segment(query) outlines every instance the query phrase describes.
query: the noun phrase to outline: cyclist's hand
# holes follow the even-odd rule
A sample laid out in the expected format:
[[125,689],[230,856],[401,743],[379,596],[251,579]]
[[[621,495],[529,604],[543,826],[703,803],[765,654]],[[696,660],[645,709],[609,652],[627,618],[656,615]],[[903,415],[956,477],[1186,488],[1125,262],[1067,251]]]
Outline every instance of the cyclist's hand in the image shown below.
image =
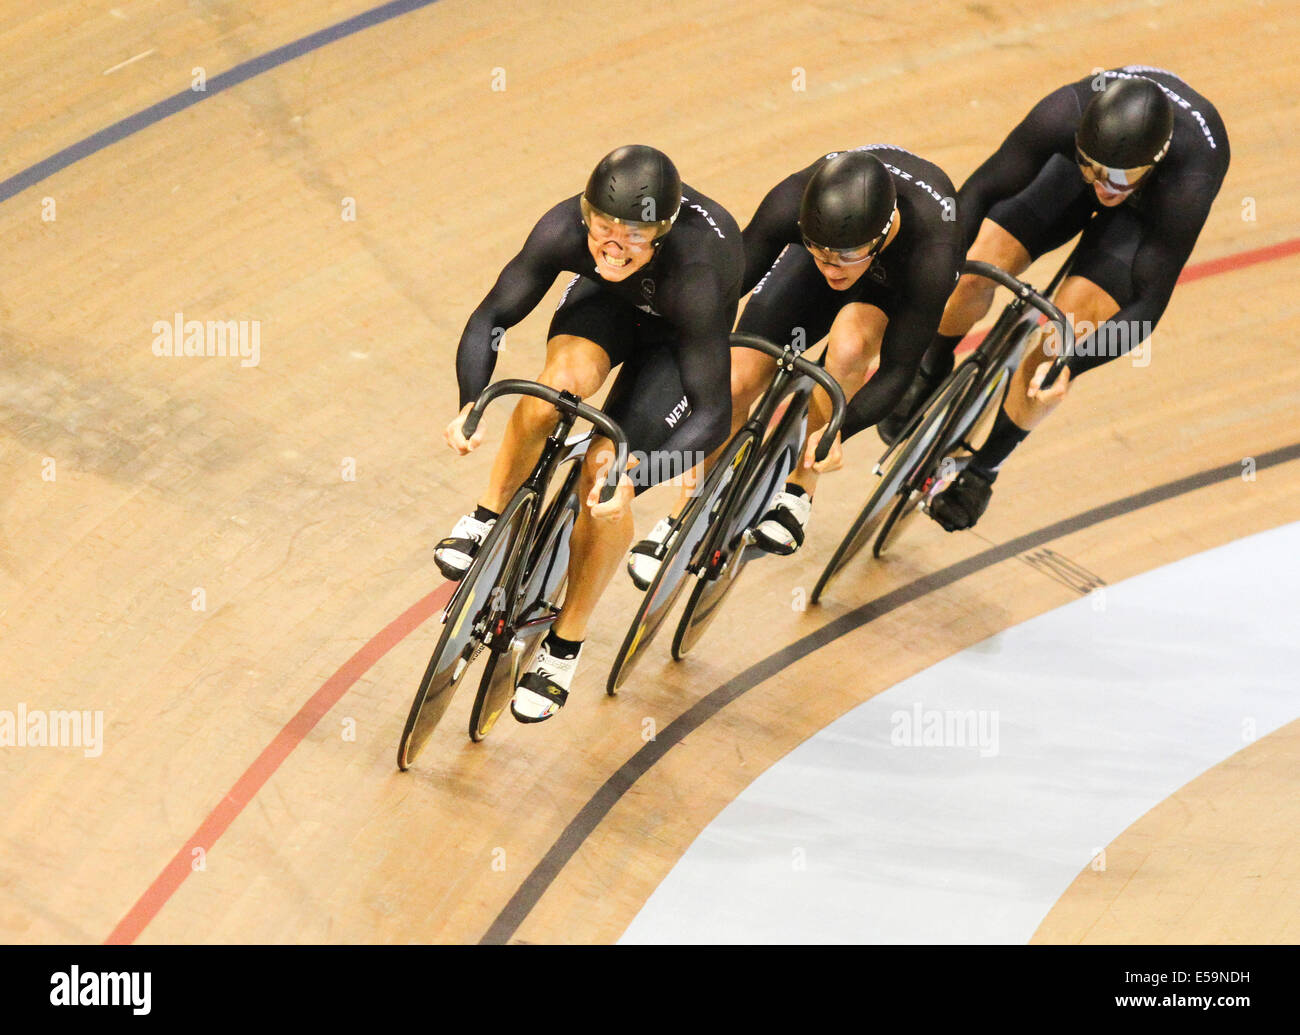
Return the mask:
[[1038,366],[1027,391],[1028,398],[1032,399],[1049,406],[1057,404],[1066,394],[1071,375],[1069,367],[1063,367],[1056,381],[1046,390],[1041,389],[1041,384],[1052,364],[1052,361],[1045,361]]
[[803,463],[805,469],[810,468],[819,473],[826,473],[840,469],[843,465],[842,441],[838,433],[824,461],[818,463],[815,458],[818,445],[828,425],[824,425],[808,436]]
[[620,520],[626,514],[635,494],[634,486],[625,472],[620,477],[615,493],[607,502],[600,502],[601,494],[606,484],[603,477],[595,483],[586,500],[591,515],[595,520],[614,522]]
[[482,443],[485,433],[484,425],[481,420],[472,438],[467,440],[462,433],[463,424],[474,404],[470,403],[466,405],[447,427],[444,432],[444,437],[448,445],[461,456],[466,455]]

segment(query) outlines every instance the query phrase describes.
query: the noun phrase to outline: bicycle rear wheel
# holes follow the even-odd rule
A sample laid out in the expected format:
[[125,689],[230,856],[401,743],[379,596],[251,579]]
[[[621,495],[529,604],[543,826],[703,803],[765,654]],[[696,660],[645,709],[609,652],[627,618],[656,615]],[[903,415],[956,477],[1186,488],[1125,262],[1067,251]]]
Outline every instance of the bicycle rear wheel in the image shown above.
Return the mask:
[[830,583],[876,534],[896,503],[897,494],[912,478],[919,466],[930,452],[954,403],[961,398],[977,376],[977,364],[969,360],[956,369],[925,409],[906,440],[893,447],[875,489],[825,567],[814,588],[810,601],[817,603]]
[[766,507],[798,462],[805,433],[808,392],[803,392],[799,397],[791,399],[777,426],[761,447],[761,453],[746,486],[738,490],[745,495],[736,505],[728,504],[723,512],[726,525],[710,538],[711,549],[685,607],[675,634],[671,652],[674,660],[682,660],[697,643],[718,612],[749,560],[766,552],[744,541],[744,533],[755,525]]
[[653,640],[684,585],[688,569],[707,533],[723,499],[724,491],[739,471],[754,442],[753,435],[737,434],[728,444],[704,480],[699,492],[688,504],[682,515],[679,530],[673,538],[654,578],[644,595],[618,653],[607,681],[607,693],[612,696],[625,681],[636,663]]
[[480,742],[487,736],[511,699],[520,677],[530,664],[538,646],[558,615],[561,596],[567,581],[570,533],[577,514],[578,502],[575,489],[581,469],[576,465],[548,507],[517,598],[519,606],[502,642],[491,647],[470,715],[469,734],[473,741]]
[[430,737],[449,705],[455,689],[489,634],[492,620],[504,612],[504,595],[497,589],[512,578],[509,564],[515,557],[519,537],[527,527],[536,499],[535,492],[524,488],[514,496],[483,542],[472,565],[459,584],[443,617],[442,630],[410,709],[398,748],[397,763],[400,771],[408,768]]

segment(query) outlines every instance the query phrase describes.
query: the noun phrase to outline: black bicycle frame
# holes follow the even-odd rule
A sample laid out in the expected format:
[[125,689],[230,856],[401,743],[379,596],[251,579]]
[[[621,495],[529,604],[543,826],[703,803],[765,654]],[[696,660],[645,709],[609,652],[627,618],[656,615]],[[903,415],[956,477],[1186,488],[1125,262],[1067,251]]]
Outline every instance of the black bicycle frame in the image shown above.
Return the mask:
[[807,378],[827,392],[832,404],[832,415],[815,453],[818,463],[826,458],[843,423],[846,406],[843,393],[835,379],[821,367],[802,357],[802,352],[788,346],[783,347],[757,335],[738,333],[731,335],[732,346],[747,347],[764,353],[777,360],[777,370],[755,409],[736,434],[750,432],[756,445],[745,460],[737,477],[739,489],[729,494],[727,506],[717,516],[710,531],[703,537],[686,571],[698,575],[708,567],[704,561],[725,545],[715,540],[729,524],[732,510],[748,495],[749,483],[756,471],[757,458],[763,446],[765,433],[781,401],[802,391],[811,392],[812,388],[800,389],[795,386],[800,379]]
[[1015,296],[1003,311],[967,361],[976,364],[977,374],[964,394],[950,408],[929,452],[904,484],[914,490],[919,488],[926,478],[936,453],[952,447],[951,436],[955,426],[965,417],[968,400],[983,389],[990,371],[995,370],[1005,362],[1011,349],[1015,347],[1012,331],[1030,305],[1048,317],[1059,329],[1064,346],[1043,380],[1042,387],[1050,387],[1072,354],[1074,341],[1073,329],[1058,308],[1045,297],[1054,293],[1067,275],[1078,251],[1077,247],[1057,272],[1044,292],[1040,293],[999,268],[983,262],[967,261],[962,272],[984,277],[1008,288]]

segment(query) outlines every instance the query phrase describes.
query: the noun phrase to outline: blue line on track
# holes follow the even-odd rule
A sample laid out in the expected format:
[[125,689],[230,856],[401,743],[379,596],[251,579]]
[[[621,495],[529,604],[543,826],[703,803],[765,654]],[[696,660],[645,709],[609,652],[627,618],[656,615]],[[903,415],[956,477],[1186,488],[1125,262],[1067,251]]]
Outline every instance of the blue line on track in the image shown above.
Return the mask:
[[430,5],[438,0],[394,0],[259,56],[207,80],[205,91],[185,90],[126,118],[46,158],[0,183],[0,203],[73,164],[205,99],[333,42],[396,17]]

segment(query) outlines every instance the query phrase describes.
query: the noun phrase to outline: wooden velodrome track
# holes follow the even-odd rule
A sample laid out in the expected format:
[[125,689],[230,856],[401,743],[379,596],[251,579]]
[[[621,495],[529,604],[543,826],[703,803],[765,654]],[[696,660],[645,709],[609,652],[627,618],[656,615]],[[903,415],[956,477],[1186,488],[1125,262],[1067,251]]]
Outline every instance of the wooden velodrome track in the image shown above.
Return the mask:
[[[625,19],[607,4],[442,1],[406,10],[282,61],[246,66],[226,90],[219,75],[366,11],[367,0],[60,3],[0,10],[3,180],[89,139],[79,150],[0,187],[0,450],[7,485],[0,506],[0,708],[103,710],[103,755],[54,748],[0,751],[0,939],[16,942],[613,942],[697,833],[765,768],[846,710],[934,662],[1077,595],[1010,552],[780,665],[773,653],[897,587],[1111,502],[1170,485],[1158,501],[1064,528],[1041,542],[1110,583],[1300,517],[1299,463],[1300,395],[1295,109],[1300,10],[1288,2],[1182,2],[646,5]],[[580,187],[595,160],[621,142],[652,142],[743,224],[773,182],[827,150],[881,140],[937,160],[959,184],[1038,97],[1063,82],[1127,61],[1171,68],[1217,103],[1232,136],[1232,168],[1144,369],[1119,361],[1080,382],[1067,405],[1013,458],[979,530],[956,537],[918,526],[883,565],[846,572],[822,608],[796,610],[861,501],[875,434],[850,442],[848,470],[823,482],[806,549],[793,560],[753,565],[702,649],[681,665],[658,643],[618,699],[601,690],[637,595],[620,573],[594,626],[573,700],[557,720],[531,729],[506,721],[481,746],[468,743],[464,691],[412,772],[395,772],[394,748],[444,597],[430,551],[483,484],[505,414],[489,418],[489,447],[459,462],[440,443],[455,406],[454,348],[465,319],[543,210]],[[1036,941],[1294,941],[1297,891],[1296,723],[1206,773],[1111,844],[1107,873],[1086,871],[1039,928]],[[260,321],[260,361],[155,357],[153,324],[184,318]],[[555,291],[508,339],[496,376],[534,376]],[[188,101],[95,139],[113,124],[188,91]],[[637,501],[639,530],[667,506],[663,489]],[[720,708],[714,691],[737,678],[744,693]],[[1262,458],[1254,482],[1232,475],[1245,457]],[[189,91],[198,67],[212,88]]]

